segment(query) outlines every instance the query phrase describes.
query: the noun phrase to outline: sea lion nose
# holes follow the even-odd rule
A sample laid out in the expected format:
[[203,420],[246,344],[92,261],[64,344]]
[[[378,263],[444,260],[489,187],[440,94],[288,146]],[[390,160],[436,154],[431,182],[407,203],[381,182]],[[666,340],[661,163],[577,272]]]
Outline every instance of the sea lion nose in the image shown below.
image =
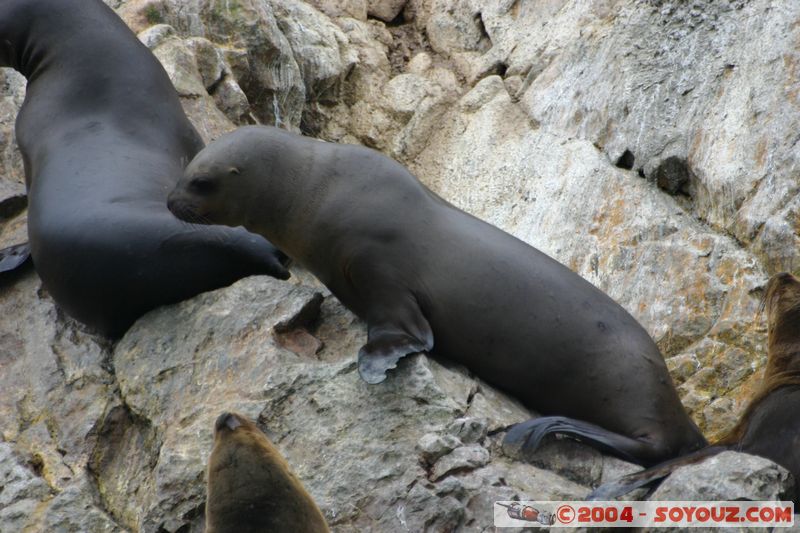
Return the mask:
[[235,414],[228,412],[223,412],[217,419],[215,423],[215,432],[218,432],[225,428],[232,430],[234,430],[242,424],[238,419]]

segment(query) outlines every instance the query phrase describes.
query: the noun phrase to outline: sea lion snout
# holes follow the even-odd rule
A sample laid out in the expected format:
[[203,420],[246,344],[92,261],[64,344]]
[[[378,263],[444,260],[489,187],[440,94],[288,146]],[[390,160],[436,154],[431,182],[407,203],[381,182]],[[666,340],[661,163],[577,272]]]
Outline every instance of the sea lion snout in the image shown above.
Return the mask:
[[243,425],[242,422],[236,414],[228,412],[223,412],[217,419],[215,423],[215,434],[225,429],[234,430],[239,427]]
[[181,197],[180,193],[176,194],[177,189],[167,198],[167,206],[169,211],[179,219],[188,222],[202,224],[208,224],[208,221],[200,213],[197,207],[191,202]]
[[257,427],[254,421],[241,414],[225,411],[220,414],[214,423],[215,431],[214,447],[208,459],[206,501],[206,533],[275,532],[330,533],[321,511],[287,462],[265,434]]

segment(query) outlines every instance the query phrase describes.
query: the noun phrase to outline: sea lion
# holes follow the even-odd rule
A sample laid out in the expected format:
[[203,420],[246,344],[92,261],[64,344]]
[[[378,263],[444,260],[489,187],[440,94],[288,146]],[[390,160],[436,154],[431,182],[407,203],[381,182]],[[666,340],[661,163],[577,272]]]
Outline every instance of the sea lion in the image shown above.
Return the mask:
[[268,274],[281,278],[288,277],[279,252],[266,240],[245,230],[191,225],[177,220],[165,209],[166,196],[181,175],[184,166],[204,144],[184,114],[177,94],[161,64],[102,0],[1,0],[0,5],[0,66],[10,66],[28,78],[26,97],[16,120],[17,141],[22,153],[28,192],[28,233],[34,265],[45,286],[59,306],[70,315],[111,337],[119,336],[145,311],[229,284],[250,274]]
[[507,435],[507,443],[535,447],[544,435],[554,432],[567,433],[633,461],[649,464],[701,447],[707,443],[682,406],[660,352],[645,330],[617,303],[581,277],[548,256],[508,234],[452,206],[427,188],[400,164],[373,150],[357,146],[322,142],[270,127],[243,127],[211,143],[195,157],[167,201],[170,209],[179,217],[240,226],[263,235],[321,280],[335,296],[368,323],[368,342],[359,352],[359,372],[367,382],[376,383],[406,354],[425,351],[456,361],[540,413],[559,416],[540,418],[517,426]]
[[279,452],[255,424],[241,415],[225,412],[215,422],[214,447],[209,459],[207,472],[206,533],[281,533],[286,532],[309,533],[329,531],[322,513]]
[[767,458],[789,470],[795,479],[795,503],[800,502],[800,281],[790,273],[779,273],[770,278],[765,293],[765,302],[768,318],[768,361],[761,384],[734,428],[714,445],[694,453],[621,478],[598,487],[590,496],[591,499],[604,500],[615,498],[642,486],[650,485],[666,477],[678,467],[699,462],[711,456],[726,450],[738,451]]

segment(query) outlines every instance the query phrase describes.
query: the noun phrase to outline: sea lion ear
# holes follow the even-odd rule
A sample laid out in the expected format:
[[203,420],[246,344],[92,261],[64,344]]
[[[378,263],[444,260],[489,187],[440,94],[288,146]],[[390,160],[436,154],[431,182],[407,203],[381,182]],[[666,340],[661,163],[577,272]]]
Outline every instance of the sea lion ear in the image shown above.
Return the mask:
[[240,174],[240,170],[236,167],[230,167],[229,170],[229,174],[233,174],[238,175]]

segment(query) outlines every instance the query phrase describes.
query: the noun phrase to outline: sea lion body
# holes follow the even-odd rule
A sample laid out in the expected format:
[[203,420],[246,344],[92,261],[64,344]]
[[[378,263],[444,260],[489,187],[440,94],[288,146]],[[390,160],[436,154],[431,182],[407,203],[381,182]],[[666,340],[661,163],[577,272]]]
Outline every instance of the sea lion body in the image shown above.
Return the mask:
[[222,413],[215,424],[215,444],[208,463],[207,476],[206,533],[325,533],[329,530],[321,512],[280,453],[258,427],[243,416],[232,413]]
[[0,65],[13,67],[28,78],[26,97],[16,121],[17,140],[23,156],[28,192],[28,232],[34,264],[47,290],[68,314],[110,336],[119,336],[146,310],[225,285],[252,273],[267,273],[287,278],[274,247],[262,238],[240,229],[196,227],[177,220],[165,208],[165,198],[182,173],[183,167],[204,144],[184,114],[176,92],[161,65],[112,10],[99,0],[4,0],[0,5]]
[[596,500],[606,500],[619,497],[637,488],[655,483],[666,477],[679,467],[700,462],[711,456],[726,450],[732,450],[759,456],[769,459],[790,471],[795,481],[795,502],[800,504],[800,280],[788,273],[780,273],[771,277],[766,287],[765,300],[768,316],[768,355],[767,364],[761,384],[733,429],[713,445],[693,453],[618,479],[598,487],[589,497]]
[[800,385],[792,387],[784,387],[776,390],[766,397],[752,411],[745,431],[738,444],[730,448],[769,459],[790,471],[795,481],[795,502],[800,504]]
[[[553,259],[512,236],[452,206],[429,190],[401,165],[371,149],[312,140],[274,128],[246,126],[220,138],[198,154],[169,198],[171,210],[181,217],[201,215],[214,222],[243,226],[263,235],[318,277],[344,304],[369,323],[369,340],[359,354],[361,375],[373,383],[404,354],[427,350],[461,364],[538,412],[583,420],[617,434],[605,446],[633,460],[650,463],[705,444],[704,439],[683,409],[660,352],[644,329],[622,308],[601,291]],[[570,421],[557,419],[552,427],[570,434]],[[379,360],[378,372],[370,364]]]
[[768,317],[768,359],[761,385],[736,425],[729,434],[721,439],[720,443],[736,450],[767,458],[789,470],[795,479],[795,501],[800,503],[800,280],[788,273],[780,273],[771,277],[767,285],[765,299]]

